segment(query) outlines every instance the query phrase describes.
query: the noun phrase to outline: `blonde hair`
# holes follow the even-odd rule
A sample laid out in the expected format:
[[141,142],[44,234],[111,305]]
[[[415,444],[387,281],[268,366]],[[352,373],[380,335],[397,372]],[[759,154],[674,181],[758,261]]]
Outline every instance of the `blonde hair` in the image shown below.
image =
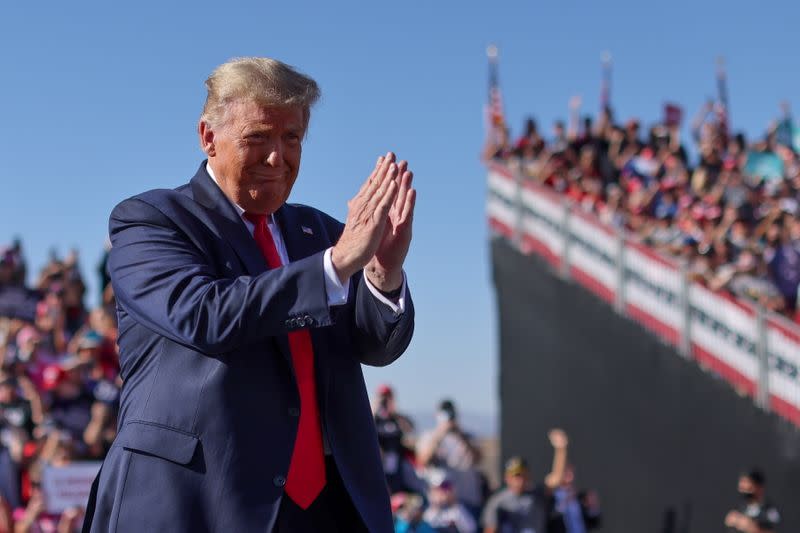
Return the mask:
[[208,92],[206,101],[200,119],[213,127],[218,127],[224,122],[226,108],[233,102],[239,100],[249,100],[266,107],[302,107],[304,115],[304,129],[307,129],[311,108],[320,97],[319,87],[313,79],[299,72],[289,65],[275,59],[263,57],[246,57],[231,59],[214,70],[205,82]]

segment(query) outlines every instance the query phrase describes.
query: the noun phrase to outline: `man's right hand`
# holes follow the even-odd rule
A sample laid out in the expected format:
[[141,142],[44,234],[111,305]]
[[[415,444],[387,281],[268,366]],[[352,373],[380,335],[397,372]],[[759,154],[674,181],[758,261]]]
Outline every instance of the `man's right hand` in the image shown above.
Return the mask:
[[395,155],[390,152],[385,156],[380,157],[372,173],[356,195],[348,203],[348,213],[343,233],[332,250],[331,259],[339,279],[343,282],[360,270],[371,260],[380,245],[388,219],[388,214],[400,188],[397,182],[398,166],[395,162]]

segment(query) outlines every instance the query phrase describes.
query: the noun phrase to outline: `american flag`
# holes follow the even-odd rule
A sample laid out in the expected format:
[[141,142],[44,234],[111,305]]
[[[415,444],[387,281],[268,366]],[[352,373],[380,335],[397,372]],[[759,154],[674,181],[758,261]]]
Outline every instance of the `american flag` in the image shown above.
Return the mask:
[[502,96],[498,81],[497,53],[497,49],[494,45],[490,45],[487,50],[487,55],[489,59],[489,81],[488,102],[486,108],[486,116],[487,130],[496,132],[496,128],[505,127],[505,121]]

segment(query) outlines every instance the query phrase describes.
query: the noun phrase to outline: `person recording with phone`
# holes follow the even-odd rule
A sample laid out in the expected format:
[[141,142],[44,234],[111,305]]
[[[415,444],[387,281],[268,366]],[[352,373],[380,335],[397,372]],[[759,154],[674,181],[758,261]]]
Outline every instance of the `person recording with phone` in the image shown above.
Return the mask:
[[446,399],[440,403],[436,416],[437,424],[434,429],[422,435],[417,445],[417,460],[419,465],[425,468],[433,476],[444,474],[452,482],[458,501],[466,506],[476,519],[485,499],[485,485],[484,478],[478,468],[481,458],[481,453],[472,436],[461,428],[453,400]]

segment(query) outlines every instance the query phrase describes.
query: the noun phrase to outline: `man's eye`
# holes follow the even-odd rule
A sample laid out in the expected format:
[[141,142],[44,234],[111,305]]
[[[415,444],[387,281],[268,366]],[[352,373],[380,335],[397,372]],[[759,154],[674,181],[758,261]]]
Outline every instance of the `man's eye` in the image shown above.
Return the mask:
[[254,134],[249,134],[245,136],[245,139],[249,142],[260,142],[264,140],[264,135],[260,133],[252,133]]

